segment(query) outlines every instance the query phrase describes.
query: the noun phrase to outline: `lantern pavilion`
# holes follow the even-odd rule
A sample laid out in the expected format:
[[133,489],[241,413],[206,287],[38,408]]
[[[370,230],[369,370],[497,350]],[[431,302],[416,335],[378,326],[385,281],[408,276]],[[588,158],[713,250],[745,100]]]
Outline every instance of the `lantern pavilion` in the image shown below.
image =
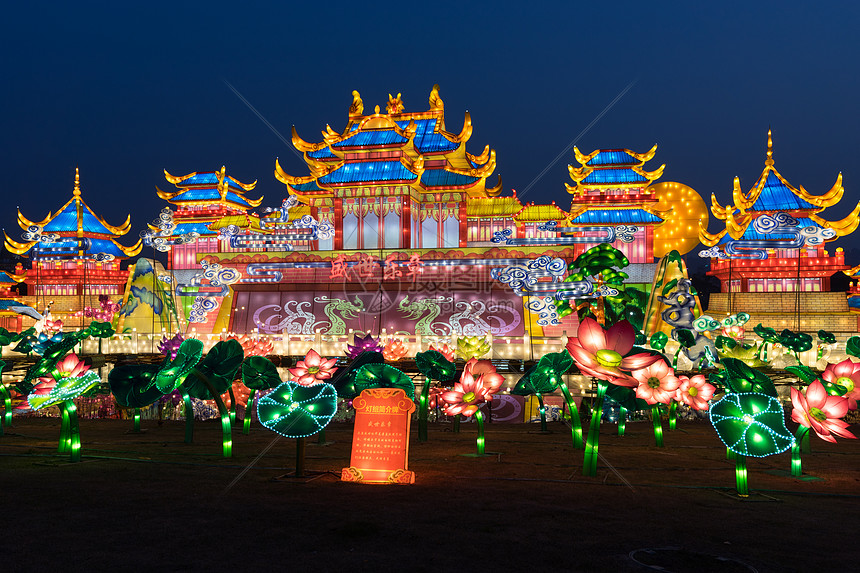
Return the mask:
[[523,205],[516,196],[501,196],[501,177],[492,186],[487,182],[496,167],[496,154],[488,145],[477,155],[466,150],[474,129],[468,111],[459,131],[448,131],[438,86],[432,87],[427,111],[407,112],[400,94],[389,97],[384,113],[379,106],[366,115],[360,93],[354,92],[344,128],[338,132],[327,125],[320,142],[307,142],[293,129],[292,142],[307,164],[307,175],[289,175],[276,160],[275,177],[287,186],[288,197],[281,208],[257,216],[249,213],[249,226],[233,225],[226,218],[208,225],[240,248],[197,257],[204,264],[236,269],[242,277],[231,288],[231,295],[196,326],[200,330],[227,328],[236,332],[345,334],[348,330],[401,332],[413,335],[474,335],[519,336],[575,329],[575,318],[539,326],[537,314],[531,317],[523,296],[490,276],[492,269],[547,255],[569,259],[575,254],[572,246],[507,246],[499,237],[531,236],[540,222],[569,220],[566,213],[556,206]]
[[801,186],[795,189],[774,166],[772,136],[769,129],[765,169],[748,193],[742,191],[739,178],[735,177],[732,204],[721,206],[712,194],[711,212],[725,227],[713,235],[700,226],[699,240],[710,249],[699,254],[711,258],[709,274],[719,278],[723,292],[745,293],[750,292],[830,291],[830,277],[835,273],[847,269],[841,247],[831,255],[825,248],[825,243],[852,233],[860,222],[860,203],[843,220],[829,221],[818,215],[821,211],[838,203],[844,194],[841,172],[830,190],[821,195],[811,195]]
[[5,328],[8,330],[20,332],[22,324],[22,314],[15,309],[21,305],[19,301],[20,295],[12,289],[25,280],[26,276],[11,274],[4,271],[0,271],[0,327]]
[[10,252],[30,258],[30,268],[25,271],[21,267],[16,272],[26,274],[27,300],[35,303],[40,299],[43,307],[49,298],[57,301],[53,309],[54,315],[69,323],[69,316],[88,305],[98,306],[98,295],[106,295],[117,300],[122,295],[127,279],[127,272],[120,267],[120,262],[141,252],[140,240],[128,248],[116,241],[131,229],[130,216],[119,226],[110,225],[95,213],[82,198],[79,172],[76,168],[73,197],[54,214],[49,213],[43,220],[35,222],[28,219],[18,210],[18,224],[22,229],[24,242],[18,242],[5,235],[5,246]]

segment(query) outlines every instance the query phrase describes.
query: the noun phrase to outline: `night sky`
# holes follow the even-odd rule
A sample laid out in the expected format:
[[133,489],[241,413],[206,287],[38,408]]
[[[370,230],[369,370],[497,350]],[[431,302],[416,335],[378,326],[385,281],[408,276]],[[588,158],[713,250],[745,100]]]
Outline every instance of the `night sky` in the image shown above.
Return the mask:
[[[841,170],[847,194],[839,206],[822,214],[831,220],[845,216],[860,198],[860,168],[856,138],[860,125],[857,109],[860,7],[853,2],[831,7],[799,2],[754,5],[719,2],[653,6],[649,2],[518,3],[515,9],[495,3],[330,3],[209,2],[193,8],[117,3],[28,6],[21,2],[4,8],[2,122],[3,207],[0,223],[13,238],[21,238],[15,219],[16,203],[28,218],[38,220],[71,198],[75,165],[80,167],[84,200],[110,223],[118,224],[131,212],[133,227],[126,244],[167,204],[156,196],[154,187],[174,188],[164,180],[162,168],[176,175],[221,168],[245,183],[256,180],[265,205],[278,206],[287,189],[272,176],[276,156],[292,175],[307,175],[304,163],[226,86],[229,81],[288,141],[292,124],[306,141],[319,141],[326,124],[343,130],[353,88],[361,92],[367,113],[401,91],[407,111],[424,111],[432,84],[440,84],[448,130],[459,132],[465,110],[471,112],[474,130],[468,149],[477,155],[487,143],[495,150],[506,195],[512,187],[521,193],[630,82],[631,89],[576,143],[585,154],[600,147],[644,151],[659,143],[657,155],[645,168],[667,164],[662,181],[678,181],[694,187],[708,202],[711,192],[724,204],[730,199],[734,175],[748,191],[764,167],[767,128],[773,127],[775,165],[791,184],[818,195],[828,190]],[[567,163],[575,163],[571,148],[534,183],[523,200],[569,205]],[[860,264],[860,232],[842,242],[850,264]]]

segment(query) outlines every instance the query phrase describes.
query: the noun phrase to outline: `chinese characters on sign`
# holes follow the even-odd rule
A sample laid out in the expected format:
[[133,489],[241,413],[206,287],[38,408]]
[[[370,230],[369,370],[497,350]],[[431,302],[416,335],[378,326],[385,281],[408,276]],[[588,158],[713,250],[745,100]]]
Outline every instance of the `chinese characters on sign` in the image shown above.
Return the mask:
[[384,388],[365,389],[353,402],[356,413],[350,467],[342,469],[342,480],[365,483],[388,484],[412,484],[415,479],[414,473],[408,470],[408,454],[411,413],[415,408],[413,401],[408,398],[402,389]]

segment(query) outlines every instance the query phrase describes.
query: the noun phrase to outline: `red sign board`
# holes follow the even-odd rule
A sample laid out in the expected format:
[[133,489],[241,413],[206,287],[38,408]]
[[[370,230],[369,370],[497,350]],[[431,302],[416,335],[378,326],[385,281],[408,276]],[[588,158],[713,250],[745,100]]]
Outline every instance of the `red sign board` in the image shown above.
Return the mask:
[[353,402],[356,413],[350,467],[342,470],[342,481],[382,484],[412,484],[415,479],[414,473],[408,470],[408,455],[411,414],[415,409],[415,405],[402,389],[386,388],[365,389]]

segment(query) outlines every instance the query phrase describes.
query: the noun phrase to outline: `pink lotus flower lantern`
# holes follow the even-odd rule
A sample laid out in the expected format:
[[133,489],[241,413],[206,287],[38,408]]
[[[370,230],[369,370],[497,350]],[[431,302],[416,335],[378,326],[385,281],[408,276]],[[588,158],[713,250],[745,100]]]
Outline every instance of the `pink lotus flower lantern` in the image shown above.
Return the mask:
[[335,358],[325,360],[315,350],[311,349],[302,361],[298,361],[296,367],[288,369],[290,373],[294,378],[294,382],[303,386],[310,386],[331,378],[333,373],[338,369],[335,366],[336,362]]
[[266,356],[272,354],[274,350],[274,344],[269,340],[260,338],[256,339],[246,335],[236,335],[232,334],[227,336],[223,335],[219,338],[222,340],[235,339],[241,344],[245,357],[254,356]]
[[848,400],[840,396],[829,396],[820,381],[816,380],[808,386],[805,395],[795,388],[790,388],[793,407],[791,419],[800,425],[811,429],[823,440],[834,443],[836,442],[835,435],[847,438],[857,438],[848,429],[849,424],[842,420],[848,410]]
[[491,401],[494,393],[500,388],[504,378],[498,373],[490,361],[484,360],[471,359],[467,364],[459,381],[455,383],[452,389],[442,393],[441,398],[445,403],[444,410],[445,414],[451,416],[460,414],[469,418],[476,413],[480,404],[487,401]]
[[699,374],[691,377],[683,376],[679,376],[680,384],[675,396],[676,401],[683,403],[692,408],[698,410],[708,410],[709,406],[708,402],[713,396],[715,391],[715,387],[709,383],[704,375]]
[[566,348],[573,358],[579,368],[583,373],[614,384],[629,387],[636,387],[640,383],[629,376],[629,371],[643,368],[662,360],[659,356],[643,353],[626,356],[632,350],[635,340],[635,331],[628,321],[620,321],[605,331],[593,318],[585,318],[579,325],[577,336],[569,339]]
[[[82,376],[91,368],[73,353],[69,353],[57,362],[55,369],[51,376],[45,377],[40,377],[35,385],[31,395],[40,396],[46,396],[56,387],[57,381],[63,378],[77,378]],[[16,409],[24,409],[29,408],[29,404],[25,396],[21,403]]]
[[652,405],[659,403],[667,404],[672,401],[681,383],[672,368],[664,360],[657,360],[652,364],[643,368],[632,371],[631,377],[639,383],[636,389],[636,396]]
[[454,349],[450,348],[447,343],[443,343],[439,348],[430,343],[428,350],[434,350],[440,352],[448,361],[454,362],[455,357],[455,353]]
[[821,376],[824,380],[833,384],[845,387],[847,391],[842,397],[848,399],[848,406],[851,411],[857,409],[857,401],[860,400],[860,363],[854,363],[849,358],[837,364],[828,364]]
[[385,345],[383,352],[383,356],[386,361],[396,361],[406,356],[407,350],[400,339],[393,339]]

